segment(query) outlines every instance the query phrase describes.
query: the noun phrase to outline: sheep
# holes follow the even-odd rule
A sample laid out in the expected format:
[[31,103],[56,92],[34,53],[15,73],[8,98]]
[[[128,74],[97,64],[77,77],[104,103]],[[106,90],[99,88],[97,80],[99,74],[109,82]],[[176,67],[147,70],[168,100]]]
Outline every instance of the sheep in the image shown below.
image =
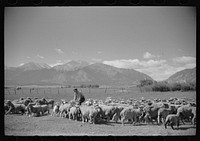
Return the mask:
[[[26,107],[27,111],[27,115],[29,115],[29,117],[34,114],[36,114],[38,116],[40,114],[41,110],[40,105],[34,105],[37,103],[29,103]],[[33,105],[37,106],[38,107],[33,107]]]
[[81,108],[77,107],[73,106],[75,107],[71,107],[69,113],[69,118],[70,120],[72,116],[72,119],[77,121],[78,120],[78,116],[79,116],[81,112],[80,113],[80,109]]
[[174,114],[176,113],[176,109],[175,106],[170,106],[170,108],[160,108],[158,111],[158,116],[157,121],[158,119],[158,124],[160,124],[160,120],[161,118],[164,124],[165,118],[166,120],[167,115],[175,113]]
[[25,105],[23,104],[14,104],[9,100],[8,99],[7,104],[9,108],[9,109],[6,113],[6,114],[11,113],[19,113],[24,114],[25,112]]
[[117,122],[120,118],[121,120],[120,112],[121,114],[121,111],[126,107],[122,106],[117,106],[116,109],[115,114],[113,116],[112,121],[113,121]]
[[7,111],[9,110],[9,105],[6,103],[8,102],[4,103],[4,114],[8,112]]
[[48,105],[41,105],[41,112],[43,116],[46,111],[49,115],[49,109]]
[[29,117],[32,115],[35,115],[36,113],[36,116],[42,115],[46,112],[50,113],[49,112],[49,108],[48,105],[38,105],[36,104],[35,106],[35,103],[29,103],[27,107],[26,107],[28,111]]
[[183,120],[186,119],[188,119],[189,121],[190,117],[192,117],[191,124],[193,124],[194,119],[192,119],[196,117],[196,107],[191,107],[189,103],[188,105],[184,105],[178,108],[177,111],[178,117],[179,115],[181,120],[184,124]]
[[40,99],[36,99],[35,102],[40,105],[48,104],[48,101],[44,98]]
[[166,119],[165,123],[164,124],[166,130],[167,128],[167,127],[168,122],[173,130],[174,130],[174,129],[173,125],[176,124],[178,129],[179,127],[180,121],[180,117],[176,114],[171,114],[167,116]]
[[192,107],[192,112],[194,116],[193,117],[191,123],[194,124],[195,124],[196,116],[196,107]]
[[91,123],[96,124],[98,113],[102,112],[101,111],[101,108],[97,106],[93,106],[81,105],[80,108],[82,119],[83,124],[86,120],[88,121],[89,119],[89,123]]
[[124,125],[124,121],[127,120],[129,120],[133,121],[134,120],[133,124],[135,125],[138,120],[138,119],[142,114],[142,108],[132,109],[134,108],[126,107],[128,108],[124,108],[120,113],[122,125]]
[[70,109],[72,106],[70,103],[64,103],[66,104],[61,103],[61,106],[60,104],[59,109],[60,117],[64,117],[64,113],[66,118],[67,117]]
[[47,99],[47,105],[51,105],[51,108],[55,107],[54,106],[54,102],[56,102],[52,99]]
[[159,104],[159,107],[156,103],[156,105],[147,106],[143,108],[144,114],[143,114],[145,122],[146,123],[150,121],[153,123],[151,119],[157,119],[158,115],[158,110],[161,108]]
[[55,104],[52,111],[51,115],[52,117],[55,113],[57,115],[59,112],[59,105],[60,104],[56,103]]
[[100,109],[101,108],[103,112],[103,118],[107,119],[108,122],[113,116],[115,114],[116,108],[115,106],[99,105]]

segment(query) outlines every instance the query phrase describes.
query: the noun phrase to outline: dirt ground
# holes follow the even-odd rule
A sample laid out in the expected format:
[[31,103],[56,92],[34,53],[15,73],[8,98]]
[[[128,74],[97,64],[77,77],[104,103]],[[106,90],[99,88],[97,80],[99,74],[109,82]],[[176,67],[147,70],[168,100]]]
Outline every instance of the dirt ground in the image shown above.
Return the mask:
[[190,135],[196,135],[196,126],[192,125],[191,124],[186,122],[186,125],[180,125],[179,129],[172,130],[170,126],[166,129],[165,130],[164,125],[154,125],[150,124],[150,125],[141,124],[139,125],[125,124],[125,126],[122,126],[121,123],[115,123],[111,122],[107,123],[95,124],[95,125],[87,123],[83,123],[79,121],[70,120],[66,118],[62,118],[54,116],[54,117],[47,115],[39,117],[30,117],[23,115],[5,115],[4,118],[4,134],[6,135],[23,136],[33,136],[37,135],[42,136],[57,136],[61,135],[68,136],[78,136],[82,135],[95,136],[106,136],[111,135],[116,136],[120,135],[121,136],[128,136],[132,135],[143,136],[155,136],[160,135],[164,136],[185,135],[183,136]]

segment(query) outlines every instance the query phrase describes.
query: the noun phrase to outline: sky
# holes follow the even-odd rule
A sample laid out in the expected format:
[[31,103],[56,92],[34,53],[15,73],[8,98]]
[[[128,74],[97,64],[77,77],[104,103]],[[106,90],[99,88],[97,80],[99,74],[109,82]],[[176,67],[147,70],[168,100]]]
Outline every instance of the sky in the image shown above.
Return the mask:
[[150,76],[155,80],[160,81],[166,79],[176,72],[184,69],[196,67],[196,9],[193,7],[145,7],[142,6],[138,7],[5,7],[4,50],[5,65],[9,67],[16,67],[29,62],[45,63],[52,66],[63,64],[72,60],[81,60],[93,63],[102,63],[114,66],[120,68],[134,69]]

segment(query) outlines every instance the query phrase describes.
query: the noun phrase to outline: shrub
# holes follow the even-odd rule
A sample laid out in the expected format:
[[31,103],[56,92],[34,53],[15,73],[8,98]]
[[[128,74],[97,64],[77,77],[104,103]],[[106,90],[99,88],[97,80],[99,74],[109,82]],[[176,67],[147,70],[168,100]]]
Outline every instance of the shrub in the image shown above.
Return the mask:
[[152,80],[140,80],[140,84],[138,85],[139,87],[142,86],[140,87],[151,85],[154,83]]

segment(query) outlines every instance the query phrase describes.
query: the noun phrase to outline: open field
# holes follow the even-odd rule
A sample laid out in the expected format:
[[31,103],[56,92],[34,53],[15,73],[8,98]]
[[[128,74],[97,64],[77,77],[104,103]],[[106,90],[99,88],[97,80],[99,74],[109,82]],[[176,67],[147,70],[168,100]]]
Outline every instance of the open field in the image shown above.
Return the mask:
[[[29,136],[36,135],[49,135],[47,136],[56,135],[65,135],[69,136],[74,135],[100,135],[136,135],[148,136],[155,135],[162,135],[166,136],[171,135],[196,135],[196,127],[186,122],[186,126],[181,124],[179,130],[173,130],[168,125],[168,129],[165,129],[163,125],[157,125],[147,124],[149,125],[142,124],[134,126],[130,124],[126,124],[122,127],[121,123],[112,123],[112,122],[93,125],[88,123],[84,123],[76,121],[72,121],[68,119],[58,117],[54,117],[47,115],[40,117],[30,117],[23,115],[4,115],[5,131],[5,135],[20,135],[24,136],[29,135]],[[142,97],[147,98],[156,98],[167,99],[171,97],[179,97],[177,98],[185,97],[191,99],[196,99],[196,92],[147,92],[141,93],[139,89],[137,88],[126,89],[122,91],[121,89],[95,89],[81,88],[82,91],[87,99],[90,98],[106,100],[104,99],[109,96],[116,99],[122,98],[126,99],[130,98],[139,99]],[[5,89],[4,97],[11,100],[18,99],[21,97],[36,97],[40,98],[43,97],[47,98],[51,98],[59,102],[63,99],[70,101],[73,97],[73,88],[64,88],[60,89],[56,88],[41,88],[32,90],[30,94],[30,88],[23,88],[19,90],[16,90],[16,95],[13,89]]]
[[[82,91],[86,98],[86,99],[90,98],[97,99],[105,100],[107,96],[108,97],[111,97],[117,99],[123,98],[124,99],[130,99],[128,98],[137,99],[141,99],[141,97],[148,98],[146,99],[156,98],[167,99],[171,97],[179,97],[177,98],[185,97],[191,99],[195,99],[196,101],[196,91],[180,92],[179,91],[175,92],[143,92],[141,93],[139,88],[135,87],[131,88],[126,88],[122,90],[121,88],[110,89],[100,88],[81,88],[78,90]],[[60,102],[61,99],[65,99],[69,101],[73,99],[73,88],[57,88],[53,87],[43,88],[35,88],[31,90],[31,93],[29,87],[25,87],[16,91],[16,95],[14,89],[5,89],[4,91],[4,95],[5,99],[9,99],[11,100],[18,99],[21,97],[35,97],[42,98],[42,97],[55,99],[53,100]]]

